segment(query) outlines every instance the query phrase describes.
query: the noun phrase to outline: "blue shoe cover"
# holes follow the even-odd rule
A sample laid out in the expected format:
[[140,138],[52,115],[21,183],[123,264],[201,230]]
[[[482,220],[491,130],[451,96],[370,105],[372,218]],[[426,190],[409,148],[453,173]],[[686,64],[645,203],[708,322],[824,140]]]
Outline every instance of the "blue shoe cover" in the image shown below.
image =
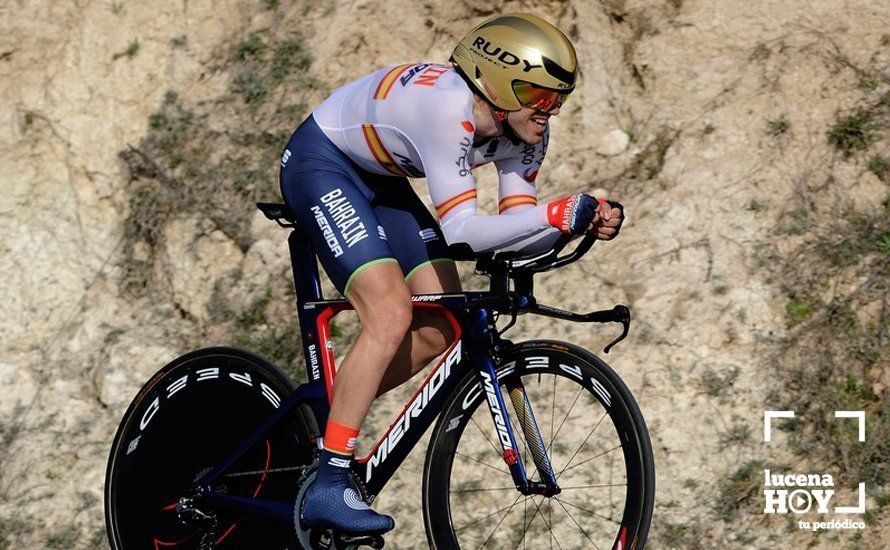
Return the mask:
[[396,524],[391,516],[375,513],[349,484],[349,468],[341,466],[349,462],[326,450],[322,454],[320,467],[316,478],[307,491],[304,501],[301,516],[305,526],[317,528],[330,528],[338,532],[350,534],[381,534],[392,530]]

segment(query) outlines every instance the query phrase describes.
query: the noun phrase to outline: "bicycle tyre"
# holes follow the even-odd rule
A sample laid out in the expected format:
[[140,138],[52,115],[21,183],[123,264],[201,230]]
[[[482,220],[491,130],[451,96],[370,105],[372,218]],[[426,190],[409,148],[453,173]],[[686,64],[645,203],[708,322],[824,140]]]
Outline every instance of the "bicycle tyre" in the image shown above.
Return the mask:
[[[253,353],[235,348],[216,347],[196,350],[176,359],[157,372],[140,390],[125,413],[113,441],[106,472],[105,493],[105,514],[108,539],[112,549],[198,548],[207,530],[181,523],[173,506],[197,477],[224,458],[296,388],[293,381],[275,365]],[[312,449],[305,426],[297,414],[294,419],[287,419],[246,453],[229,471],[234,473],[262,469],[285,469],[283,473],[249,474],[237,477],[220,476],[213,486],[229,494],[294,502],[299,472],[292,469],[311,461]],[[297,548],[294,527],[290,525],[237,517],[220,512],[212,536],[215,545],[223,547]]]
[[[605,411],[600,421],[609,417],[622,450],[625,473],[624,508],[614,534],[607,534],[605,544],[597,544],[581,525],[579,512],[573,515],[565,504],[574,505],[557,497],[549,502],[541,496],[541,507],[532,499],[522,500],[524,507],[529,501],[536,506],[529,521],[527,509],[522,515],[522,534],[508,533],[498,538],[492,537],[513,511],[522,496],[514,487],[506,466],[500,460],[500,449],[491,442],[480,444],[489,459],[475,457],[468,452],[457,452],[472,420],[478,426],[491,426],[491,434],[495,433],[487,407],[479,407],[486,399],[475,372],[466,375],[447,402],[431,436],[424,467],[423,492],[423,514],[430,548],[441,549],[474,548],[480,547],[539,547],[527,532],[538,518],[550,532],[551,548],[557,527],[552,511],[565,510],[582,534],[574,545],[556,541],[559,547],[638,549],[645,547],[653,509],[655,488],[654,459],[647,429],[641,411],[627,387],[614,371],[595,355],[577,346],[562,342],[540,340],[517,344],[505,350],[498,371],[501,388],[510,381],[521,379],[527,389],[546,374],[553,378],[553,411],[557,409],[556,395],[557,379],[561,387],[579,387],[574,401],[566,414],[567,419],[585,389],[594,408],[598,405]],[[453,512],[473,508],[476,502],[463,496],[482,495],[478,500],[494,498],[497,493],[511,495],[497,514],[456,526]],[[484,470],[489,477],[456,485],[459,497],[451,496],[456,456],[462,457],[456,469],[460,471]],[[537,416],[543,436],[546,431],[545,424],[550,421],[550,437],[554,439],[560,436],[551,413],[550,419]],[[559,473],[569,470],[584,471],[570,464],[590,438],[590,433]],[[530,479],[538,474],[531,459],[523,461]],[[497,518],[501,519],[486,539],[483,520],[490,525]],[[513,424],[517,443],[524,447],[522,431]],[[545,518],[544,505],[550,505],[550,523]],[[535,414],[539,415],[538,403],[530,397]],[[491,467],[502,470],[502,476],[495,477]],[[605,485],[586,485],[594,492]],[[613,469],[616,451],[610,459],[609,470]],[[488,488],[489,479],[502,487]],[[594,459],[582,461],[593,468]],[[512,422],[516,415],[508,403]],[[473,418],[476,412],[482,415],[477,423]],[[486,432],[473,428],[471,435]],[[592,514],[596,511],[576,506]],[[554,474],[559,466],[554,460]],[[470,531],[464,529],[479,525]]]

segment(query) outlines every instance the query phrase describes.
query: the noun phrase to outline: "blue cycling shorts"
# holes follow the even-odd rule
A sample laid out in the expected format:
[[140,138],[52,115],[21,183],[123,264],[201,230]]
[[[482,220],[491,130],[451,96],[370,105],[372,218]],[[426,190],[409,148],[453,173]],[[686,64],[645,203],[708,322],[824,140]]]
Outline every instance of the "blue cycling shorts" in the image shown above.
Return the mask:
[[324,269],[338,290],[346,296],[350,285],[358,273],[371,266],[383,262],[398,262],[407,280],[419,268],[434,262],[450,261],[445,240],[438,223],[413,190],[406,178],[373,174],[358,167],[329,140],[310,115],[296,130],[289,141],[281,161],[280,186],[282,197],[294,214],[299,225],[308,236]]

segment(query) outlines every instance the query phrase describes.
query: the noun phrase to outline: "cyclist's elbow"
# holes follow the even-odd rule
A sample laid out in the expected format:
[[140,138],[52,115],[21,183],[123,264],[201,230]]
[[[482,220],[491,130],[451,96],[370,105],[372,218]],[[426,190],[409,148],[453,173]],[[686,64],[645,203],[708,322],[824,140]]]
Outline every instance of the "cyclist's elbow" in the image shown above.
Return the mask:
[[477,239],[472,238],[472,234],[466,229],[466,220],[470,218],[469,216],[451,223],[443,225],[442,230],[447,246],[468,246],[475,253],[487,251],[480,246]]
[[445,237],[446,244],[449,248],[457,250],[462,250],[466,252],[481,253],[489,250],[481,245],[473,239],[469,238],[465,235],[450,237],[446,232]]
[[452,246],[462,244],[469,244],[459,229],[459,223],[454,223],[452,224],[442,225],[441,229],[446,243],[448,246]]

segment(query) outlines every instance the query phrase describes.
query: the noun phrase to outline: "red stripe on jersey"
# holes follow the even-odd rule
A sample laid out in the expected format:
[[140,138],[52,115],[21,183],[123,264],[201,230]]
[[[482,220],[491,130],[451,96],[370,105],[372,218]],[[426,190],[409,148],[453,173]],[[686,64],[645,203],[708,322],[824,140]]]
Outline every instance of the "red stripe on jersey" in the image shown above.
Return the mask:
[[405,176],[405,174],[398,165],[385,147],[379,135],[373,125],[369,124],[363,124],[362,128],[365,139],[372,154],[377,161],[386,171],[398,176]]
[[512,195],[503,198],[499,202],[499,213],[502,213],[510,208],[521,205],[537,205],[536,197],[532,195]]
[[386,98],[389,92],[401,74],[408,69],[412,65],[401,65],[392,69],[386,73],[379,83],[375,91],[373,98],[382,100]]
[[469,200],[474,200],[478,197],[475,188],[461,193],[447,200],[435,207],[438,215],[441,220],[445,215],[455,207]]

